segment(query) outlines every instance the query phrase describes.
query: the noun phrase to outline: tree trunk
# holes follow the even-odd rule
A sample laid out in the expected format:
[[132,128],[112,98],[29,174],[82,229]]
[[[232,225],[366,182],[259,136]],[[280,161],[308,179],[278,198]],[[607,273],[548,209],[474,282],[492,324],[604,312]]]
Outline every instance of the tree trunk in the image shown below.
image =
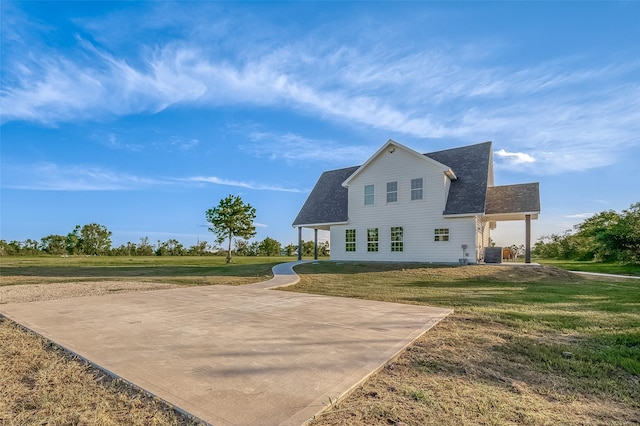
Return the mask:
[[230,231],[229,235],[228,250],[226,259],[226,263],[230,263],[231,261],[231,250],[232,238],[232,234]]

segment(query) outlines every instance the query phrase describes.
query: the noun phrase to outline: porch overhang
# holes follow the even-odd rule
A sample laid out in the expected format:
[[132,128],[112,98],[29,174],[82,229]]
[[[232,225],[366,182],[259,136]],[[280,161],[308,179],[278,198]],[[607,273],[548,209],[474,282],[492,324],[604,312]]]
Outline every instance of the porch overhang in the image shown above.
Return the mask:
[[531,220],[538,220],[539,211],[537,212],[520,212],[504,213],[490,214],[486,214],[482,216],[482,221],[485,222],[513,221],[520,221],[525,220],[528,215]]
[[322,223],[298,224],[294,224],[293,227],[302,228],[306,228],[324,230],[329,231],[331,226],[338,225],[343,225],[348,224],[348,221],[344,221],[340,222]]

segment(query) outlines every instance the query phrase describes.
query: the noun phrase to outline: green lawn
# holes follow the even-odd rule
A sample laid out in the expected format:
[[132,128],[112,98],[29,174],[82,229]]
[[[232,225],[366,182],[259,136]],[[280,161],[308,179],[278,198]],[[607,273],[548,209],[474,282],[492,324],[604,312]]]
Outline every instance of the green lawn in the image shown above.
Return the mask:
[[[392,373],[383,370],[373,384],[338,407],[344,414],[329,413],[325,424],[338,424],[336,418],[362,418],[357,424],[375,423],[372,411],[388,410],[380,400],[365,412],[359,408],[372,401],[366,395],[375,394],[398,405],[409,404],[405,410],[414,411],[420,409],[424,417],[404,419],[391,416],[388,421],[407,421],[432,423],[438,419],[460,424],[549,423],[563,422],[564,416],[575,416],[575,420],[564,424],[630,424],[625,419],[640,418],[640,284],[635,280],[588,279],[548,266],[499,266],[427,267],[419,265],[398,265],[323,262],[295,267],[302,277],[300,284],[283,290],[454,308],[456,312],[434,330],[427,333],[417,348],[405,353]],[[417,390],[422,394],[440,398],[440,404],[427,407],[405,400]],[[516,406],[526,402],[513,394],[513,388],[537,403],[523,414]],[[590,405],[605,401],[612,405],[599,414],[588,414]],[[606,417],[615,411],[613,407],[626,407],[626,415],[617,419]],[[402,399],[384,389],[408,389]],[[473,417],[482,409],[497,417]],[[467,395],[469,404],[461,409],[460,394]],[[448,417],[441,413],[457,411],[461,417]],[[404,379],[394,382],[402,370]]]
[[88,281],[130,279],[148,280],[160,280],[173,283],[194,285],[203,284],[214,284],[226,277],[238,284],[258,281],[271,277],[271,268],[276,264],[294,260],[294,257],[234,257],[231,264],[226,264],[224,256],[151,256],[147,257],[101,256],[80,257],[40,256],[34,257],[9,256],[0,258],[0,285],[24,284],[67,281]]
[[536,259],[535,261],[542,264],[549,265],[571,271],[577,271],[603,273],[612,274],[636,276],[640,276],[640,265],[628,265],[617,263],[609,263],[585,261],[555,260],[550,259]]

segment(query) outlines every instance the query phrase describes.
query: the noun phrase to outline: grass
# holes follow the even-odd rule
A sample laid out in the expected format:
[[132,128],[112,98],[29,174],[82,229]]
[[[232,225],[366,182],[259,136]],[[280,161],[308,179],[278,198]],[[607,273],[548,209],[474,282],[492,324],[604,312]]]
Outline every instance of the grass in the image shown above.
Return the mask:
[[618,263],[607,263],[601,262],[579,261],[561,260],[545,259],[539,259],[538,262],[542,264],[553,266],[571,271],[577,271],[603,273],[612,274],[636,276],[640,276],[640,265],[629,265]]
[[[356,263],[321,262],[299,265],[300,283],[284,290],[454,308],[455,312],[423,336],[344,399],[332,404],[329,410],[315,419],[313,425],[436,425],[568,424],[637,425],[640,418],[640,281],[584,278],[551,266],[475,266],[453,267],[413,264]],[[0,325],[0,424],[147,424],[170,425],[189,422],[156,401],[109,380],[33,335],[4,320]],[[46,282],[113,279],[142,280],[187,280],[193,283],[256,280],[279,261],[292,259],[237,258],[235,264],[225,266],[223,258],[152,258],[0,258],[0,285],[12,285],[29,280]]]
[[94,256],[90,257],[63,257],[49,256],[27,257],[14,256],[10,257],[0,257],[0,285],[35,284],[71,281],[76,282],[118,280],[155,281],[185,285],[244,284],[270,278],[273,265],[294,259],[283,257],[234,257],[232,264],[226,264],[224,256],[214,256],[198,257],[194,256],[174,257],[169,256],[131,257]]
[[189,418],[175,411],[163,402],[129,386],[124,382],[112,378],[70,356],[31,332],[27,332],[7,320],[0,319],[0,386],[0,424],[5,425],[134,425],[184,425],[197,424]]
[[299,284],[286,290],[346,297],[354,297],[393,302],[453,307],[456,312],[419,339],[398,358],[315,421],[313,425],[427,424],[637,424],[640,417],[640,283],[635,280],[603,280],[585,279],[552,267],[503,266],[499,267],[426,267],[419,265],[396,265],[326,262],[295,267],[302,278]]

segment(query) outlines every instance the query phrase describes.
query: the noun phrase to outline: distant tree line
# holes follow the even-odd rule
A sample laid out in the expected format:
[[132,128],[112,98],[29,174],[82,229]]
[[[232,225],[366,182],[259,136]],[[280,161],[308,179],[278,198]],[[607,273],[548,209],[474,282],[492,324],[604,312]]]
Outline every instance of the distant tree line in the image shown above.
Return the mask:
[[[112,247],[111,232],[103,225],[92,223],[82,226],[77,226],[66,235],[49,235],[39,240],[29,239],[22,241],[12,241],[0,240],[0,256],[7,256],[15,255],[22,256],[50,255],[67,256],[201,256],[228,255],[220,246],[204,241],[199,241],[188,248],[175,239],[164,241],[158,240],[155,244],[151,243],[148,237],[141,237],[138,243],[128,242],[117,247]],[[235,238],[232,254],[239,256],[292,256],[297,254],[298,246],[290,244],[285,247],[275,239],[268,237],[261,241],[252,241],[242,238]],[[314,249],[314,241],[305,241],[303,245],[303,256],[312,256]],[[329,256],[329,243],[320,243],[318,250],[320,256]]]
[[619,262],[631,264],[640,264],[640,201],[619,213],[613,210],[609,210],[598,213],[574,226],[573,230],[568,230],[561,234],[555,234],[541,237],[536,243],[533,249],[533,254],[541,258],[575,260],[584,260],[600,262]]

